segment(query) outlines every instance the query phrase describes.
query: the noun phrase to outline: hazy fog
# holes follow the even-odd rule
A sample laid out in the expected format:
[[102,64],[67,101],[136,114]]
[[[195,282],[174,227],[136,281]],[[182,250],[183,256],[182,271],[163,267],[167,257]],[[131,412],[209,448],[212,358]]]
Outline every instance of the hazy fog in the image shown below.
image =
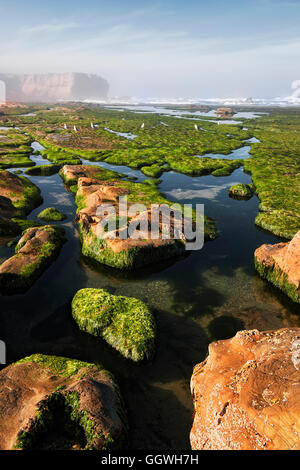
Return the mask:
[[125,95],[170,97],[175,96],[211,98],[248,96],[265,97],[289,95],[291,82],[299,78],[300,48],[299,20],[300,16],[300,0],[233,0],[187,1],[165,0],[161,2],[137,1],[56,1],[39,2],[35,0],[22,1],[2,0],[0,4],[0,72],[24,73],[43,72],[79,72],[98,73],[110,82],[110,95]]

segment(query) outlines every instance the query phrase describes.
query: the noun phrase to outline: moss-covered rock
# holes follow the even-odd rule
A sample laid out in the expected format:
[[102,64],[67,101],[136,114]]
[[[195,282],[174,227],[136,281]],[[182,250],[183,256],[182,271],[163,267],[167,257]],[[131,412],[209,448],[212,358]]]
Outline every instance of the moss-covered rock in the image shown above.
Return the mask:
[[[119,213],[120,207],[118,203],[120,196],[126,196],[128,201],[128,208],[137,203],[144,205],[144,216],[151,219],[151,208],[153,204],[164,205],[170,207],[173,203],[164,198],[159,192],[155,184],[135,183],[128,181],[112,179],[103,180],[101,171],[98,177],[94,172],[94,178],[81,176],[85,172],[85,168],[90,171],[90,166],[81,166],[79,174],[75,174],[73,168],[68,166],[61,169],[61,174],[76,191],[76,203],[78,208],[76,218],[78,223],[82,246],[82,253],[86,256],[90,257],[101,263],[121,269],[135,269],[145,265],[150,264],[181,255],[185,252],[186,241],[184,236],[175,238],[171,236],[166,238],[162,237],[162,221],[159,222],[159,233],[157,238],[152,237],[149,225],[141,231],[138,237],[123,237],[132,221],[137,222],[138,215],[127,216],[125,225],[120,223],[121,218]],[[116,231],[111,234],[101,229],[100,223],[103,217],[97,211],[100,205],[108,203],[114,208],[116,216]],[[209,217],[204,217],[204,236],[205,240],[216,238],[217,232],[214,222]],[[193,211],[190,211],[190,222],[192,223],[194,215]],[[171,214],[170,219],[171,226],[173,218]],[[65,177],[69,173],[69,178]]]
[[255,221],[256,225],[281,237],[291,239],[300,228],[300,126],[299,114],[291,110],[283,110],[277,109],[258,119],[249,123],[249,128],[253,128],[260,143],[254,143],[251,147],[251,158],[244,160],[244,170],[251,174],[255,189],[260,201],[259,213]]
[[25,170],[25,173],[31,175],[50,176],[56,173],[58,173],[62,165],[52,164],[48,164],[50,165],[37,165],[33,167],[29,168]]
[[164,170],[163,168],[157,165],[152,165],[150,166],[145,166],[141,167],[141,171],[147,176],[154,178],[157,178],[161,176]]
[[21,232],[24,225],[32,223],[25,220],[26,215],[33,209],[42,203],[42,200],[39,188],[26,178],[27,177],[17,175],[7,171],[0,171],[0,235],[15,235]]
[[31,138],[23,133],[16,129],[10,129],[3,131],[0,130],[0,169],[12,168],[19,167],[29,167],[34,165],[34,162],[30,159],[30,155],[32,150],[29,144],[31,143]]
[[228,191],[230,196],[234,198],[249,199],[252,197],[253,193],[253,186],[247,185],[249,184],[240,183],[230,187],[229,191]]
[[15,249],[15,255],[3,262],[0,266],[0,292],[5,295],[24,291],[30,288],[36,280],[57,257],[65,240],[64,235],[64,230],[60,227],[46,225],[46,226],[30,228],[24,232]]
[[295,302],[300,303],[300,230],[290,242],[271,245],[263,245],[256,250],[254,255],[255,261],[255,267],[261,277],[267,280],[280,289]]
[[82,177],[96,178],[102,181],[121,178],[125,176],[123,174],[109,170],[99,166],[85,165],[64,165],[59,173],[65,184],[69,187],[76,186],[79,178]]
[[72,315],[81,330],[102,338],[125,357],[135,361],[141,361],[145,359],[149,359],[153,353],[155,340],[155,324],[154,319],[148,308],[142,301],[135,298],[113,295],[103,289],[86,288],[77,292],[72,301]]
[[25,450],[70,450],[74,449],[113,450],[119,449],[126,443],[127,433],[127,424],[119,389],[113,377],[102,366],[62,357],[35,354],[19,361],[7,367],[0,372],[0,378],[2,399],[0,403],[0,450],[18,449]]
[[59,211],[59,210],[53,207],[49,207],[40,212],[37,217],[45,221],[60,221],[65,220],[67,216]]

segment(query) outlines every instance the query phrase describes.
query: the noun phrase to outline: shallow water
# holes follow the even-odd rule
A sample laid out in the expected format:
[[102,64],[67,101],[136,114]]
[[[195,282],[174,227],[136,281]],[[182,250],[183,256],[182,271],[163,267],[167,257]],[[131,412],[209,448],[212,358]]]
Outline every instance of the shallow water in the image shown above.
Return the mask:
[[[195,155],[201,158],[208,157],[214,159],[227,159],[231,160],[240,159],[246,159],[250,157],[249,150],[250,152],[251,146],[244,146],[235,150],[229,154],[225,155],[223,154],[219,154],[209,153],[202,155]],[[249,142],[249,141],[250,140],[246,141]]]
[[138,136],[128,132],[120,132],[114,131],[108,128],[104,128],[104,130],[105,130],[112,133],[125,138],[129,140],[132,140],[136,138]]
[[[1,339],[6,342],[8,363],[35,352],[67,356],[93,362],[100,362],[115,375],[120,385],[128,412],[130,427],[130,446],[134,449],[189,449],[189,433],[192,422],[193,407],[189,387],[193,366],[205,358],[209,341],[232,336],[238,330],[244,328],[270,329],[290,325],[299,325],[299,318],[292,303],[283,295],[254,274],[253,251],[263,243],[275,243],[277,238],[256,228],[254,223],[259,201],[255,196],[246,202],[228,198],[228,187],[237,182],[249,183],[252,179],[239,168],[227,177],[191,177],[172,172],[163,173],[159,187],[163,194],[175,202],[205,203],[205,213],[215,219],[220,232],[219,238],[205,244],[202,250],[183,257],[145,268],[133,273],[125,273],[103,266],[96,266],[81,256],[78,233],[74,224],[75,208],[73,195],[66,190],[58,174],[50,176],[32,176],[28,178],[40,187],[45,202],[28,216],[34,219],[43,208],[54,206],[67,215],[67,219],[59,224],[65,228],[67,240],[57,260],[26,294],[0,297],[1,309],[0,313]],[[149,304],[156,318],[158,339],[155,357],[148,364],[136,365],[123,358],[101,340],[79,331],[71,316],[70,301],[77,290],[84,287],[107,288],[112,293],[138,297]],[[126,170],[128,174],[144,178],[139,171],[100,162],[101,166],[119,171]],[[0,250],[0,258],[9,257],[14,250],[3,245]],[[33,160],[40,164],[40,156],[33,156]]]
[[[176,109],[166,108],[162,106],[140,105],[118,105],[114,106],[113,105],[109,106],[104,106],[108,108],[119,109],[124,109],[132,111],[165,114],[172,116],[177,116],[186,115],[197,116],[216,117],[216,110],[214,109],[207,112],[199,111],[192,111]],[[258,117],[262,114],[266,114],[267,113],[254,112],[248,111],[250,112],[239,112],[234,114],[234,118],[252,119]]]

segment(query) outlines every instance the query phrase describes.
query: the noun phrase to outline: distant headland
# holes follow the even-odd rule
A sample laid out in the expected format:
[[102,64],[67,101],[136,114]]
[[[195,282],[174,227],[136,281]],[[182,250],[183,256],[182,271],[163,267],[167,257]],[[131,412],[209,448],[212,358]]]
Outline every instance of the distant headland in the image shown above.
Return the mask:
[[101,99],[106,99],[109,88],[108,82],[100,76],[95,74],[75,73],[59,73],[37,74],[4,74],[0,73],[0,79],[6,84],[6,100],[16,102],[52,102],[62,100],[74,100],[78,101],[90,99],[94,100]]

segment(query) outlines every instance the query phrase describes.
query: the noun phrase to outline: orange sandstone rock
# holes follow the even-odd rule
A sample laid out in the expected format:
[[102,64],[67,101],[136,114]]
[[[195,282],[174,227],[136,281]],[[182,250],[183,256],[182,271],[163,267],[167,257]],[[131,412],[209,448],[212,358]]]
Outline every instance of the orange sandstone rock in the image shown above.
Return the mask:
[[191,382],[191,388],[194,400],[195,410],[194,421],[190,436],[192,449],[231,450],[267,450],[300,449],[300,328],[287,328],[278,330],[261,332],[257,330],[239,331],[233,339],[218,341],[209,345],[209,357],[203,362],[195,366]]
[[282,290],[291,298],[296,302],[300,302],[300,230],[289,243],[280,243],[273,245],[264,244],[255,251],[255,262],[256,268],[261,276],[271,282]]

